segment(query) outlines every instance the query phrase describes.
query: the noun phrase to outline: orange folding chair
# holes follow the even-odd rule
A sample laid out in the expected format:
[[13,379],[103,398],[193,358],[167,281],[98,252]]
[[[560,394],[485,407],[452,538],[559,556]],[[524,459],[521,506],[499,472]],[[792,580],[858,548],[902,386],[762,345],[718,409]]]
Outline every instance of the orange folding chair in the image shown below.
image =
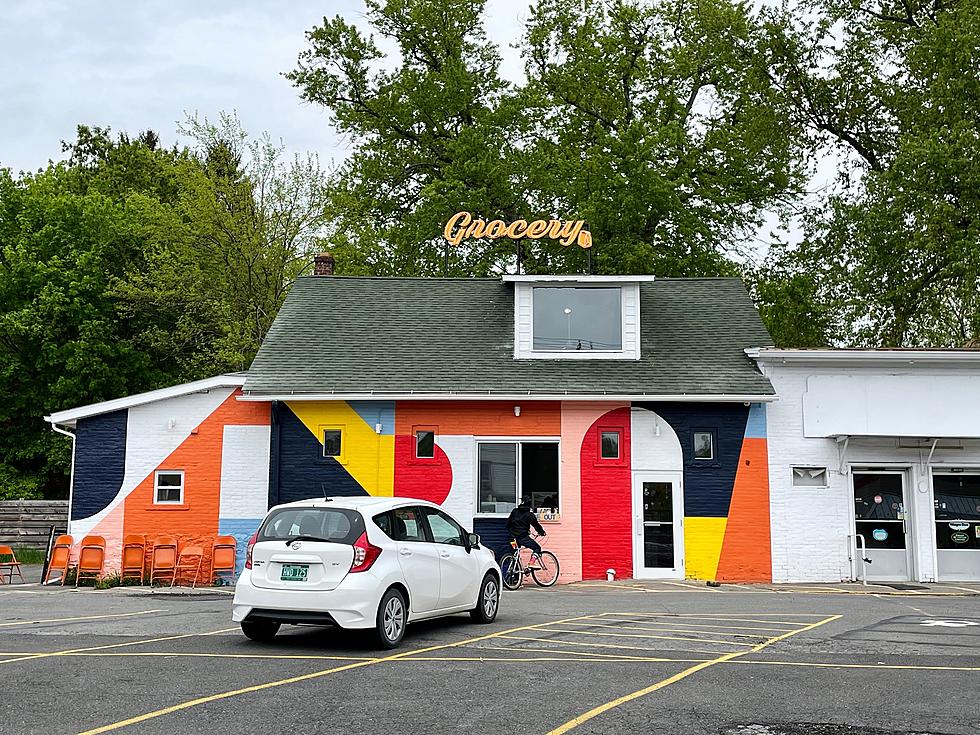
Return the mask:
[[57,537],[53,546],[47,570],[44,578],[42,584],[48,583],[53,572],[60,572],[60,584],[64,585],[70,563],[71,555],[71,549],[74,542],[72,536],[65,534]]
[[150,585],[159,576],[165,576],[170,575],[172,579],[175,573],[177,558],[177,540],[171,536],[162,536],[155,539],[151,559]]
[[195,588],[199,577],[204,555],[204,550],[202,546],[197,545],[185,546],[180,552],[172,579],[171,586],[172,588],[185,572],[194,572],[194,578],[191,587]]
[[229,574],[234,575],[236,568],[236,555],[237,543],[235,537],[231,536],[217,536],[212,544],[211,569],[211,577],[212,581],[216,580],[218,574]]
[[19,576],[21,582],[27,582],[23,576],[20,568],[20,564],[17,560],[13,548],[8,545],[0,545],[0,584],[4,583],[3,578],[3,574],[6,570],[7,576],[6,583],[12,584],[12,578],[15,573]]
[[123,537],[122,561],[120,575],[121,579],[134,576],[139,579],[142,585],[145,571],[145,550],[146,540],[143,534],[128,534]]
[[91,535],[83,538],[81,542],[76,573],[76,588],[83,577],[89,577],[97,580],[101,578],[104,566],[106,541],[102,536]]

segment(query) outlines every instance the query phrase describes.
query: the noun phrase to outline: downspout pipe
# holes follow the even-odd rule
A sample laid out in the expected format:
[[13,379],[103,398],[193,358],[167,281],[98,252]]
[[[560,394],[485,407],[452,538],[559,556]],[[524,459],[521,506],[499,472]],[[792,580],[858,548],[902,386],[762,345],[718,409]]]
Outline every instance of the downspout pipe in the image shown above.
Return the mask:
[[74,471],[76,452],[75,454],[76,444],[76,436],[75,434],[60,427],[52,421],[51,428],[57,433],[70,437],[72,444],[71,457],[70,474],[69,497],[67,531],[71,532],[70,526],[72,513],[74,484]]

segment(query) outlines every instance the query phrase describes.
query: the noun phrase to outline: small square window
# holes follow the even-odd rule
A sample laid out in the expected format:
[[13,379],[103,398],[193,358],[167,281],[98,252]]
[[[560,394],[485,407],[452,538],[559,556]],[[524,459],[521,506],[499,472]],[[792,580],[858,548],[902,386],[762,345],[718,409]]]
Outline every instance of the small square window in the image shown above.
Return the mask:
[[181,504],[183,501],[184,475],[182,471],[157,471],[155,474],[155,484],[154,503],[159,504]]
[[435,432],[431,430],[418,430],[415,432],[416,440],[416,458],[434,458],[435,440]]
[[713,432],[694,432],[693,436],[694,442],[694,458],[697,460],[710,460],[714,458],[713,436]]
[[600,441],[600,455],[602,459],[620,459],[620,432],[616,431],[602,431]]
[[342,430],[338,429],[326,429],[323,433],[323,457],[340,457],[342,452]]
[[795,487],[827,487],[827,467],[792,467],[792,485]]

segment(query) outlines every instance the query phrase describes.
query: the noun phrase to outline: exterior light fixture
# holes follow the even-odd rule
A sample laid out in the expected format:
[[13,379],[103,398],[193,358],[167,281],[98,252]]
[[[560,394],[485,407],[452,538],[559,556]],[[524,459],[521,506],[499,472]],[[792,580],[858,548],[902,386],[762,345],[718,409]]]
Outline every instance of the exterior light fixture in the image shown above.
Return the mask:
[[515,417],[519,417],[521,412],[521,408],[519,405],[515,405],[513,408],[514,413]]

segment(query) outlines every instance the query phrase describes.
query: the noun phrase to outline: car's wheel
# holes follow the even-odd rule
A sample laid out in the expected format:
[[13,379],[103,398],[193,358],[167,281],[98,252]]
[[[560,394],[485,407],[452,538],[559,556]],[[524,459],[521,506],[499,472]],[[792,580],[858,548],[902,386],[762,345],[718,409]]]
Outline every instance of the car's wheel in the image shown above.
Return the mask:
[[398,646],[404,637],[407,624],[408,612],[404,596],[397,588],[390,588],[383,596],[379,605],[376,620],[376,629],[375,634],[378,642],[383,648],[392,649]]
[[471,618],[477,623],[492,623],[495,619],[499,608],[500,590],[496,576],[492,573],[488,573],[481,584],[476,607],[470,611]]
[[264,642],[271,641],[277,633],[280,627],[280,623],[271,621],[246,621],[241,621],[241,628],[245,636],[253,641]]

